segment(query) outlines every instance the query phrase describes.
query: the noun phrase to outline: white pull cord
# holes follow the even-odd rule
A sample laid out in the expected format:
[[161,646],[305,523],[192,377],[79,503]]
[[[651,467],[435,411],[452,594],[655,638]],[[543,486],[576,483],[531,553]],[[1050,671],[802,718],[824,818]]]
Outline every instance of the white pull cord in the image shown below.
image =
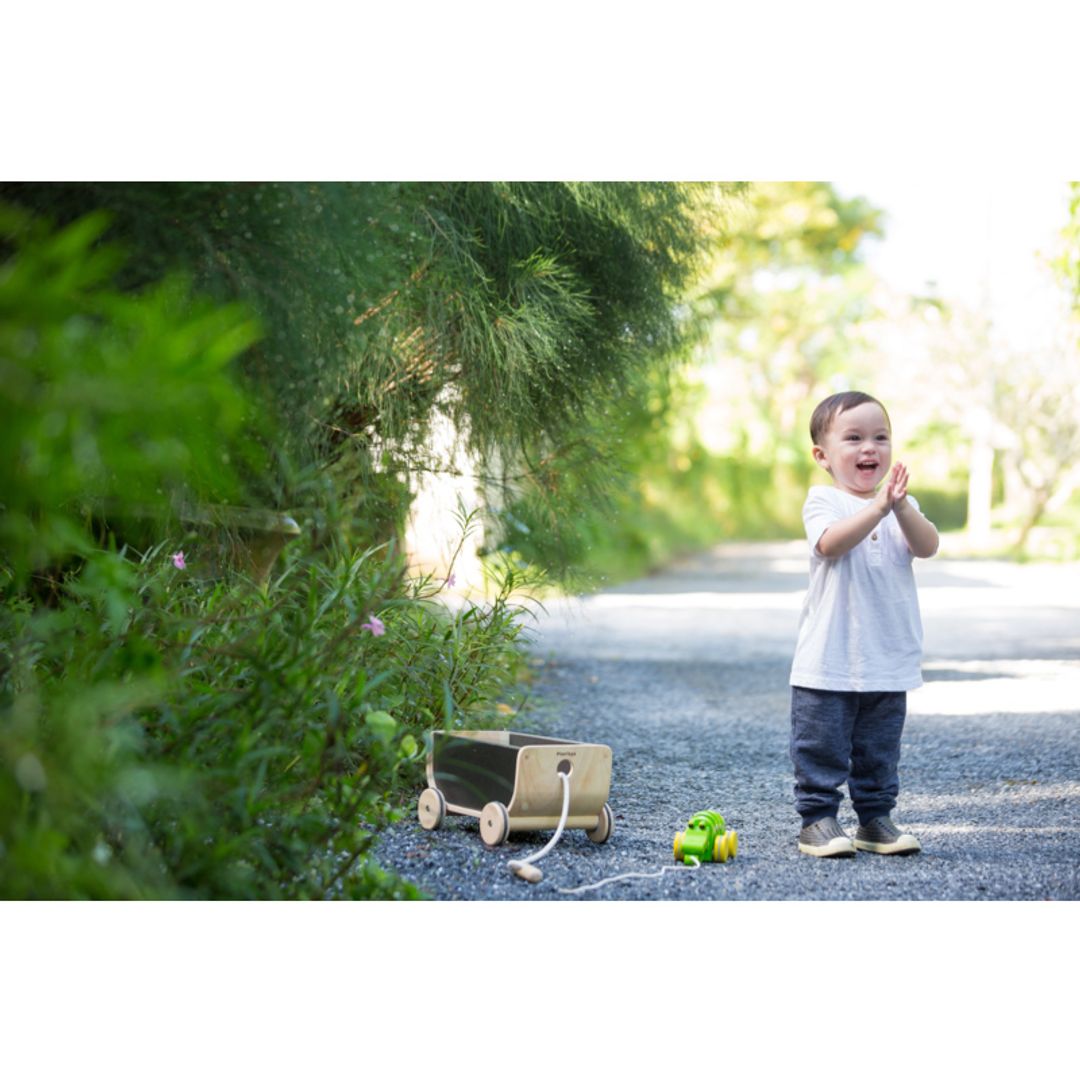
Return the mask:
[[666,866],[655,872],[631,872],[605,879],[596,883],[572,888],[558,888],[558,893],[571,894],[597,889],[614,882],[632,878],[660,878],[665,872],[677,872],[681,870],[697,870],[701,865],[700,860],[695,856],[689,854],[688,858],[692,860],[692,864],[684,864],[676,866]]
[[[541,850],[523,859],[508,861],[507,866],[518,876],[531,883],[537,883],[543,879],[543,872],[533,864],[546,855],[558,842],[564,830],[568,815],[570,799],[570,787],[568,774],[560,772],[559,776],[563,786],[563,803],[559,823],[553,836]],[[676,866],[666,866],[655,872],[631,872],[608,878],[596,883],[572,888],[558,888],[558,893],[571,894],[597,889],[617,881],[633,878],[661,878],[665,872],[685,870],[697,870],[702,864],[696,856],[689,855],[693,863]]]
[[539,868],[532,865],[548,853],[558,842],[564,830],[568,815],[570,800],[570,789],[568,773],[558,772],[563,788],[563,803],[559,822],[556,831],[551,839],[541,850],[526,858],[519,860],[510,860],[506,865],[518,876],[531,883],[537,883],[542,880],[543,874]]

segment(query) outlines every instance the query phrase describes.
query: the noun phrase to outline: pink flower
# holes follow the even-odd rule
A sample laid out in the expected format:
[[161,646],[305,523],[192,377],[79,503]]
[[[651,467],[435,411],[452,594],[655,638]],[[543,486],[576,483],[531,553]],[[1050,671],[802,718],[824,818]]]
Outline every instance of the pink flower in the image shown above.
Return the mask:
[[176,568],[182,570],[186,569],[185,553],[181,550],[173,554],[171,557],[173,564]]
[[385,632],[385,627],[382,621],[377,616],[369,616],[369,621],[361,624],[361,629],[370,631],[373,636],[382,636]]
[[445,579],[444,586],[447,587],[453,587],[456,582],[456,576],[452,573]]

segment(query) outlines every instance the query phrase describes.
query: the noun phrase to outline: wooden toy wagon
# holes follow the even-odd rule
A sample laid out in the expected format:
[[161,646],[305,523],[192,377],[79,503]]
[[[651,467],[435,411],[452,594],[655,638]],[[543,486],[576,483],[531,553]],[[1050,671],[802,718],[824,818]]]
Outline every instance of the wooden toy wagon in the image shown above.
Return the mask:
[[426,830],[438,829],[448,812],[479,817],[481,839],[490,847],[500,846],[511,832],[556,829],[560,822],[564,800],[562,774],[568,778],[569,804],[565,828],[582,828],[593,842],[606,843],[613,830],[613,816],[608,803],[612,756],[610,747],[497,730],[433,732],[426,765],[428,785],[418,800],[418,820]]

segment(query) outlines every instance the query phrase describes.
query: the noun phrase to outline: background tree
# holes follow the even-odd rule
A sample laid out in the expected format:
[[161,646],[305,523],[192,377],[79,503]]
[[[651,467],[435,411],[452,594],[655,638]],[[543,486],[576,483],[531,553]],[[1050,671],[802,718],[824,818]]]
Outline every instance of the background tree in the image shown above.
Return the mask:
[[[954,492],[966,487],[967,544],[979,551],[1010,548],[1015,554],[1054,550],[1065,555],[1076,550],[1068,525],[1068,500],[1076,485],[1074,433],[1077,412],[1075,390],[1078,381],[1076,333],[1068,324],[1063,305],[1060,324],[1044,321],[1036,331],[1022,337],[995,324],[994,309],[984,304],[976,310],[953,300],[891,296],[881,301],[882,317],[871,329],[871,339],[891,376],[887,381],[889,399],[900,402],[912,427],[914,452],[919,457],[920,492],[923,479],[934,487],[931,508],[949,522]],[[1078,234],[1074,219],[1066,226],[1056,264],[1068,289],[1073,288],[1071,246]],[[1036,539],[1034,530],[1059,510],[1066,515],[1057,520],[1059,536]],[[1040,263],[1044,258],[1033,251],[1030,257]]]
[[1053,265],[1072,297],[1074,310],[1080,311],[1080,182],[1075,181],[1070,184],[1070,199],[1067,219],[1062,229],[1062,240],[1061,249],[1053,261]]
[[1053,505],[1063,506],[1080,481],[1080,350],[1074,341],[1063,343],[1055,350],[1022,357],[1010,366],[1004,379],[1000,396],[999,417],[1014,435],[1007,451],[1007,475],[1017,478],[1024,491],[1015,500],[1018,526],[1012,548],[1021,555],[1026,551],[1030,535]]
[[703,359],[707,366],[738,370],[747,393],[727,395],[746,403],[739,424],[753,454],[758,434],[782,460],[804,459],[800,421],[807,402],[834,378],[857,370],[858,326],[871,315],[868,278],[860,273],[860,247],[866,238],[882,235],[881,213],[861,198],[843,198],[830,183],[754,183],[742,200],[733,200],[728,209],[729,241],[715,249],[714,260],[697,297],[699,312],[710,320],[710,333]]
[[276,469],[251,479],[273,505],[295,507],[303,491],[294,466],[330,471],[353,497],[351,520],[358,535],[384,536],[401,524],[408,505],[408,474],[440,465],[426,453],[426,432],[436,409],[449,413],[484,469],[553,500],[569,467],[590,475],[586,483],[602,488],[605,456],[586,419],[597,403],[625,393],[645,369],[674,355],[685,329],[675,306],[704,244],[698,228],[707,185],[446,183],[420,184],[5,184],[0,196],[66,222],[90,210],[105,210],[113,218],[109,235],[133,252],[122,283],[133,288],[170,270],[184,270],[199,289],[222,301],[242,299],[260,315],[265,335],[241,362],[251,386],[286,436]]
[[[809,467],[803,431],[813,396],[834,378],[851,376],[859,357],[857,330],[875,313],[868,297],[870,282],[860,271],[860,243],[881,230],[879,214],[861,199],[843,199],[829,184],[778,183],[716,188],[707,210],[698,213],[698,227],[708,246],[681,308],[687,326],[686,346],[662,377],[648,372],[633,395],[611,400],[602,413],[606,444],[623,481],[603,503],[571,477],[574,510],[562,529],[575,538],[567,550],[572,562],[598,578],[633,576],[682,552],[728,537],[794,535]],[[511,508],[507,538],[513,549],[531,558],[550,561],[549,522],[538,507],[522,499]]]

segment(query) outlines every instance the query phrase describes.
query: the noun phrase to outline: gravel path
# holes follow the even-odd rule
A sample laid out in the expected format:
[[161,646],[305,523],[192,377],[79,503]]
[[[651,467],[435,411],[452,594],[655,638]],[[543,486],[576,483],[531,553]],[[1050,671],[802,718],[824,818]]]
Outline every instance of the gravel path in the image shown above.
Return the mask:
[[[593,845],[581,831],[569,831],[540,864],[544,880],[532,886],[511,875],[505,863],[538,850],[551,833],[516,834],[497,851],[484,848],[474,818],[451,816],[440,830],[425,833],[413,817],[387,830],[376,849],[379,862],[415,882],[435,899],[496,900],[1080,899],[1080,565],[1018,565],[939,558],[916,565],[926,636],[923,688],[911,694],[903,748],[900,803],[894,818],[921,837],[923,854],[901,859],[862,854],[847,860],[814,859],[798,854],[788,756],[788,671],[807,570],[804,544],[796,543],[725,545],[654,576],[581,600],[557,602],[539,620],[532,648],[540,706],[514,728],[612,746],[613,768],[610,800],[617,826],[607,845]],[[695,870],[675,869],[671,840],[692,812],[718,808],[740,835],[737,859]],[[671,866],[661,877],[625,879],[581,894],[559,892],[624,873],[653,873]],[[845,800],[840,823],[853,831],[855,818]]]

